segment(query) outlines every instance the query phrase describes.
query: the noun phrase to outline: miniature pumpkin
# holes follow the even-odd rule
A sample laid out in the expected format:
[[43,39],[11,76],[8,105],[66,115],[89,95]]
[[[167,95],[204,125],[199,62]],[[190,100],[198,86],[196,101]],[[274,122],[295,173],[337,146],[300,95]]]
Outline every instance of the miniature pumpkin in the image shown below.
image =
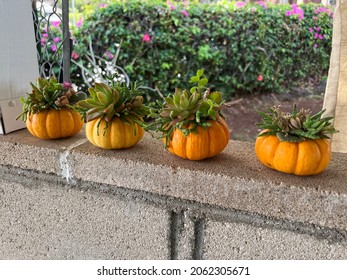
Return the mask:
[[86,135],[88,139],[93,145],[106,149],[116,149],[129,148],[133,146],[143,137],[144,133],[142,126],[146,126],[142,118],[146,116],[148,109],[143,103],[142,91],[140,90],[139,85],[135,82],[130,88],[126,85],[122,83],[114,83],[110,86],[104,83],[98,83],[88,89],[91,97],[77,103],[75,108],[82,113],[86,121]]
[[26,124],[27,128],[32,135],[42,139],[55,139],[68,137],[72,136],[76,134],[82,129],[83,123],[82,116],[77,112],[72,109],[67,108],[63,108],[59,110],[53,109],[41,111],[35,114],[31,114],[27,117]]
[[34,136],[43,139],[53,139],[69,137],[78,133],[83,125],[82,115],[73,109],[72,110],[72,105],[77,102],[86,98],[86,94],[82,92],[75,92],[71,85],[67,83],[60,84],[55,77],[52,75],[49,79],[41,78],[41,77],[36,80],[36,86],[31,82],[32,91],[28,94],[27,98],[22,97],[21,100],[24,104],[22,114],[18,117],[25,121],[28,131]]
[[298,175],[311,175],[320,173],[327,167],[331,159],[331,146],[329,140],[325,139],[307,140],[299,142],[294,142],[280,141],[278,137],[274,135],[269,135],[267,136],[261,136],[256,139],[255,149],[258,160],[268,167],[283,172]]
[[173,154],[182,158],[192,160],[200,160],[212,157],[221,152],[228,145],[230,134],[226,123],[221,115],[220,110],[223,104],[221,93],[217,91],[211,93],[209,88],[205,87],[208,81],[203,75],[203,70],[198,70],[196,75],[190,79],[190,82],[198,84],[189,90],[176,89],[174,94],[165,98],[163,103],[157,113],[156,120],[152,125],[156,125],[161,137],[165,143],[165,147]]
[[303,109],[298,112],[295,107],[292,113],[284,113],[278,107],[274,107],[267,113],[260,113],[263,117],[263,122],[258,125],[262,128],[266,128],[258,136],[255,143],[255,150],[258,160],[268,167],[286,173],[300,175],[313,175],[322,172],[328,165],[332,157],[331,144],[327,135],[336,132],[330,122],[331,118],[322,118],[323,110],[311,117],[309,111]]
[[135,145],[144,135],[144,131],[142,127],[135,123],[130,120],[126,123],[119,118],[115,118],[107,124],[105,120],[95,119],[91,121],[86,124],[86,135],[88,139],[93,145],[106,149],[116,149],[129,148]]
[[[180,129],[177,128],[173,131],[168,144],[168,150],[173,154],[185,159],[194,160],[200,160],[205,158],[209,158],[214,156],[221,152],[227,145],[229,141],[229,131],[225,120],[220,117],[215,121],[208,121],[212,125],[205,129],[199,126],[196,128],[196,132],[192,132],[185,136]],[[189,126],[192,128],[193,124]]]

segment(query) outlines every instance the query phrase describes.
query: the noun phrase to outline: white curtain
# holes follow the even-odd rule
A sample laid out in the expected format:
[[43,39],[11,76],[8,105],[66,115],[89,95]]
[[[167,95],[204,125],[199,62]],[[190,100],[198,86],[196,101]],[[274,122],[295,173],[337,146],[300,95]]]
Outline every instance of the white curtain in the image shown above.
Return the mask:
[[334,21],[332,45],[332,49],[329,73],[323,107],[327,110],[324,116],[335,116],[333,121],[335,128],[340,131],[332,136],[332,150],[335,152],[347,153],[347,0],[337,0],[334,16]]

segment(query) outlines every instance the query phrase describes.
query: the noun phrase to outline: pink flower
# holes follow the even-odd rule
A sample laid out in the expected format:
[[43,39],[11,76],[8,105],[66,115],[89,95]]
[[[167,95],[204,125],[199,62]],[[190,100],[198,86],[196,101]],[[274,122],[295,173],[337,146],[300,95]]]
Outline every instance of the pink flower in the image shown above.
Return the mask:
[[189,2],[187,1],[183,1],[183,5],[189,5]]
[[77,53],[73,52],[72,51],[71,55],[74,60],[75,58],[75,60],[79,58],[79,55]]
[[83,18],[81,18],[77,21],[76,25],[77,27],[81,27],[81,26],[83,23]]
[[246,3],[244,2],[237,2],[234,4],[238,7],[242,7],[246,5]]
[[68,82],[63,82],[63,86],[65,89],[69,89],[73,86],[70,85],[72,84]]
[[57,46],[54,44],[51,46],[51,50],[54,52],[57,50]]
[[309,28],[309,32],[312,33],[313,32],[313,28]]
[[297,15],[299,20],[301,21],[303,19],[304,15],[304,11],[295,4],[293,4],[291,5],[292,9],[293,10],[287,11],[285,13],[286,16]]
[[145,33],[142,38],[143,41],[146,42],[150,42],[151,38],[149,35],[150,34]]
[[324,35],[322,35],[320,34],[318,38],[321,40],[325,39],[324,38]]
[[314,16],[313,19],[315,21],[317,21],[317,17]]
[[168,1],[167,4],[169,7],[171,11],[175,9],[175,6],[171,3],[173,2]]
[[256,8],[254,7],[253,8],[252,6],[251,11],[253,14],[256,10]]
[[266,3],[263,2],[263,1],[260,1],[256,2],[256,3],[261,6],[265,9],[267,9],[268,8],[266,4]]
[[105,51],[104,56],[105,56],[109,59],[113,59],[114,55],[110,52],[109,51]]
[[106,5],[108,4],[102,3],[100,4],[100,8],[104,8],[108,6]]
[[48,34],[47,33],[43,33],[45,34],[42,34],[43,39],[44,38],[48,38]]
[[54,28],[57,28],[60,24],[62,22],[58,21],[52,21],[52,24]]
[[189,17],[189,13],[185,10],[182,10],[181,12],[185,17]]
[[260,83],[263,79],[263,76],[262,75],[258,75],[257,79]]
[[40,42],[41,40],[41,46],[42,46],[46,43],[46,39],[45,38],[41,38]]
[[314,44],[314,48],[317,48],[319,46],[316,44]]
[[316,31],[318,32],[322,29],[320,27],[315,27]]
[[314,36],[314,38],[319,38],[319,34],[317,33],[315,33]]
[[60,40],[60,38],[58,37],[56,37],[52,40],[56,43],[58,43]]

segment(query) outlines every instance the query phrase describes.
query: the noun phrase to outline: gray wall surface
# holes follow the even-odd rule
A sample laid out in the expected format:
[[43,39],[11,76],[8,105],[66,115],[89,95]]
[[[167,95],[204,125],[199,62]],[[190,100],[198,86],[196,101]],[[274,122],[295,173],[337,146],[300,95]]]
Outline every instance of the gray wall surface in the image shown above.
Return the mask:
[[334,159],[324,176],[298,177],[279,173],[263,167],[254,158],[252,144],[240,142],[230,142],[229,147],[220,155],[213,159],[196,163],[182,160],[167,153],[157,141],[147,136],[135,148],[121,151],[103,151],[86,142],[82,134],[74,138],[52,141],[44,141],[33,138],[25,130],[0,137],[0,259],[347,259],[347,194],[346,186],[347,176],[345,169],[347,158],[345,154],[334,154]]

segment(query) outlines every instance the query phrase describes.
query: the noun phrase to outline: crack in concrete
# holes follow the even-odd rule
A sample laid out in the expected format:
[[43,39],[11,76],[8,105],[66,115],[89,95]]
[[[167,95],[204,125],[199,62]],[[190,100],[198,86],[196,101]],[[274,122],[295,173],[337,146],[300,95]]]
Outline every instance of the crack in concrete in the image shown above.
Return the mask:
[[87,142],[89,140],[85,139],[82,139],[68,146],[64,152],[62,153],[61,154],[59,158],[59,162],[61,170],[61,176],[69,183],[73,182],[73,174],[68,158],[71,152],[71,150]]

